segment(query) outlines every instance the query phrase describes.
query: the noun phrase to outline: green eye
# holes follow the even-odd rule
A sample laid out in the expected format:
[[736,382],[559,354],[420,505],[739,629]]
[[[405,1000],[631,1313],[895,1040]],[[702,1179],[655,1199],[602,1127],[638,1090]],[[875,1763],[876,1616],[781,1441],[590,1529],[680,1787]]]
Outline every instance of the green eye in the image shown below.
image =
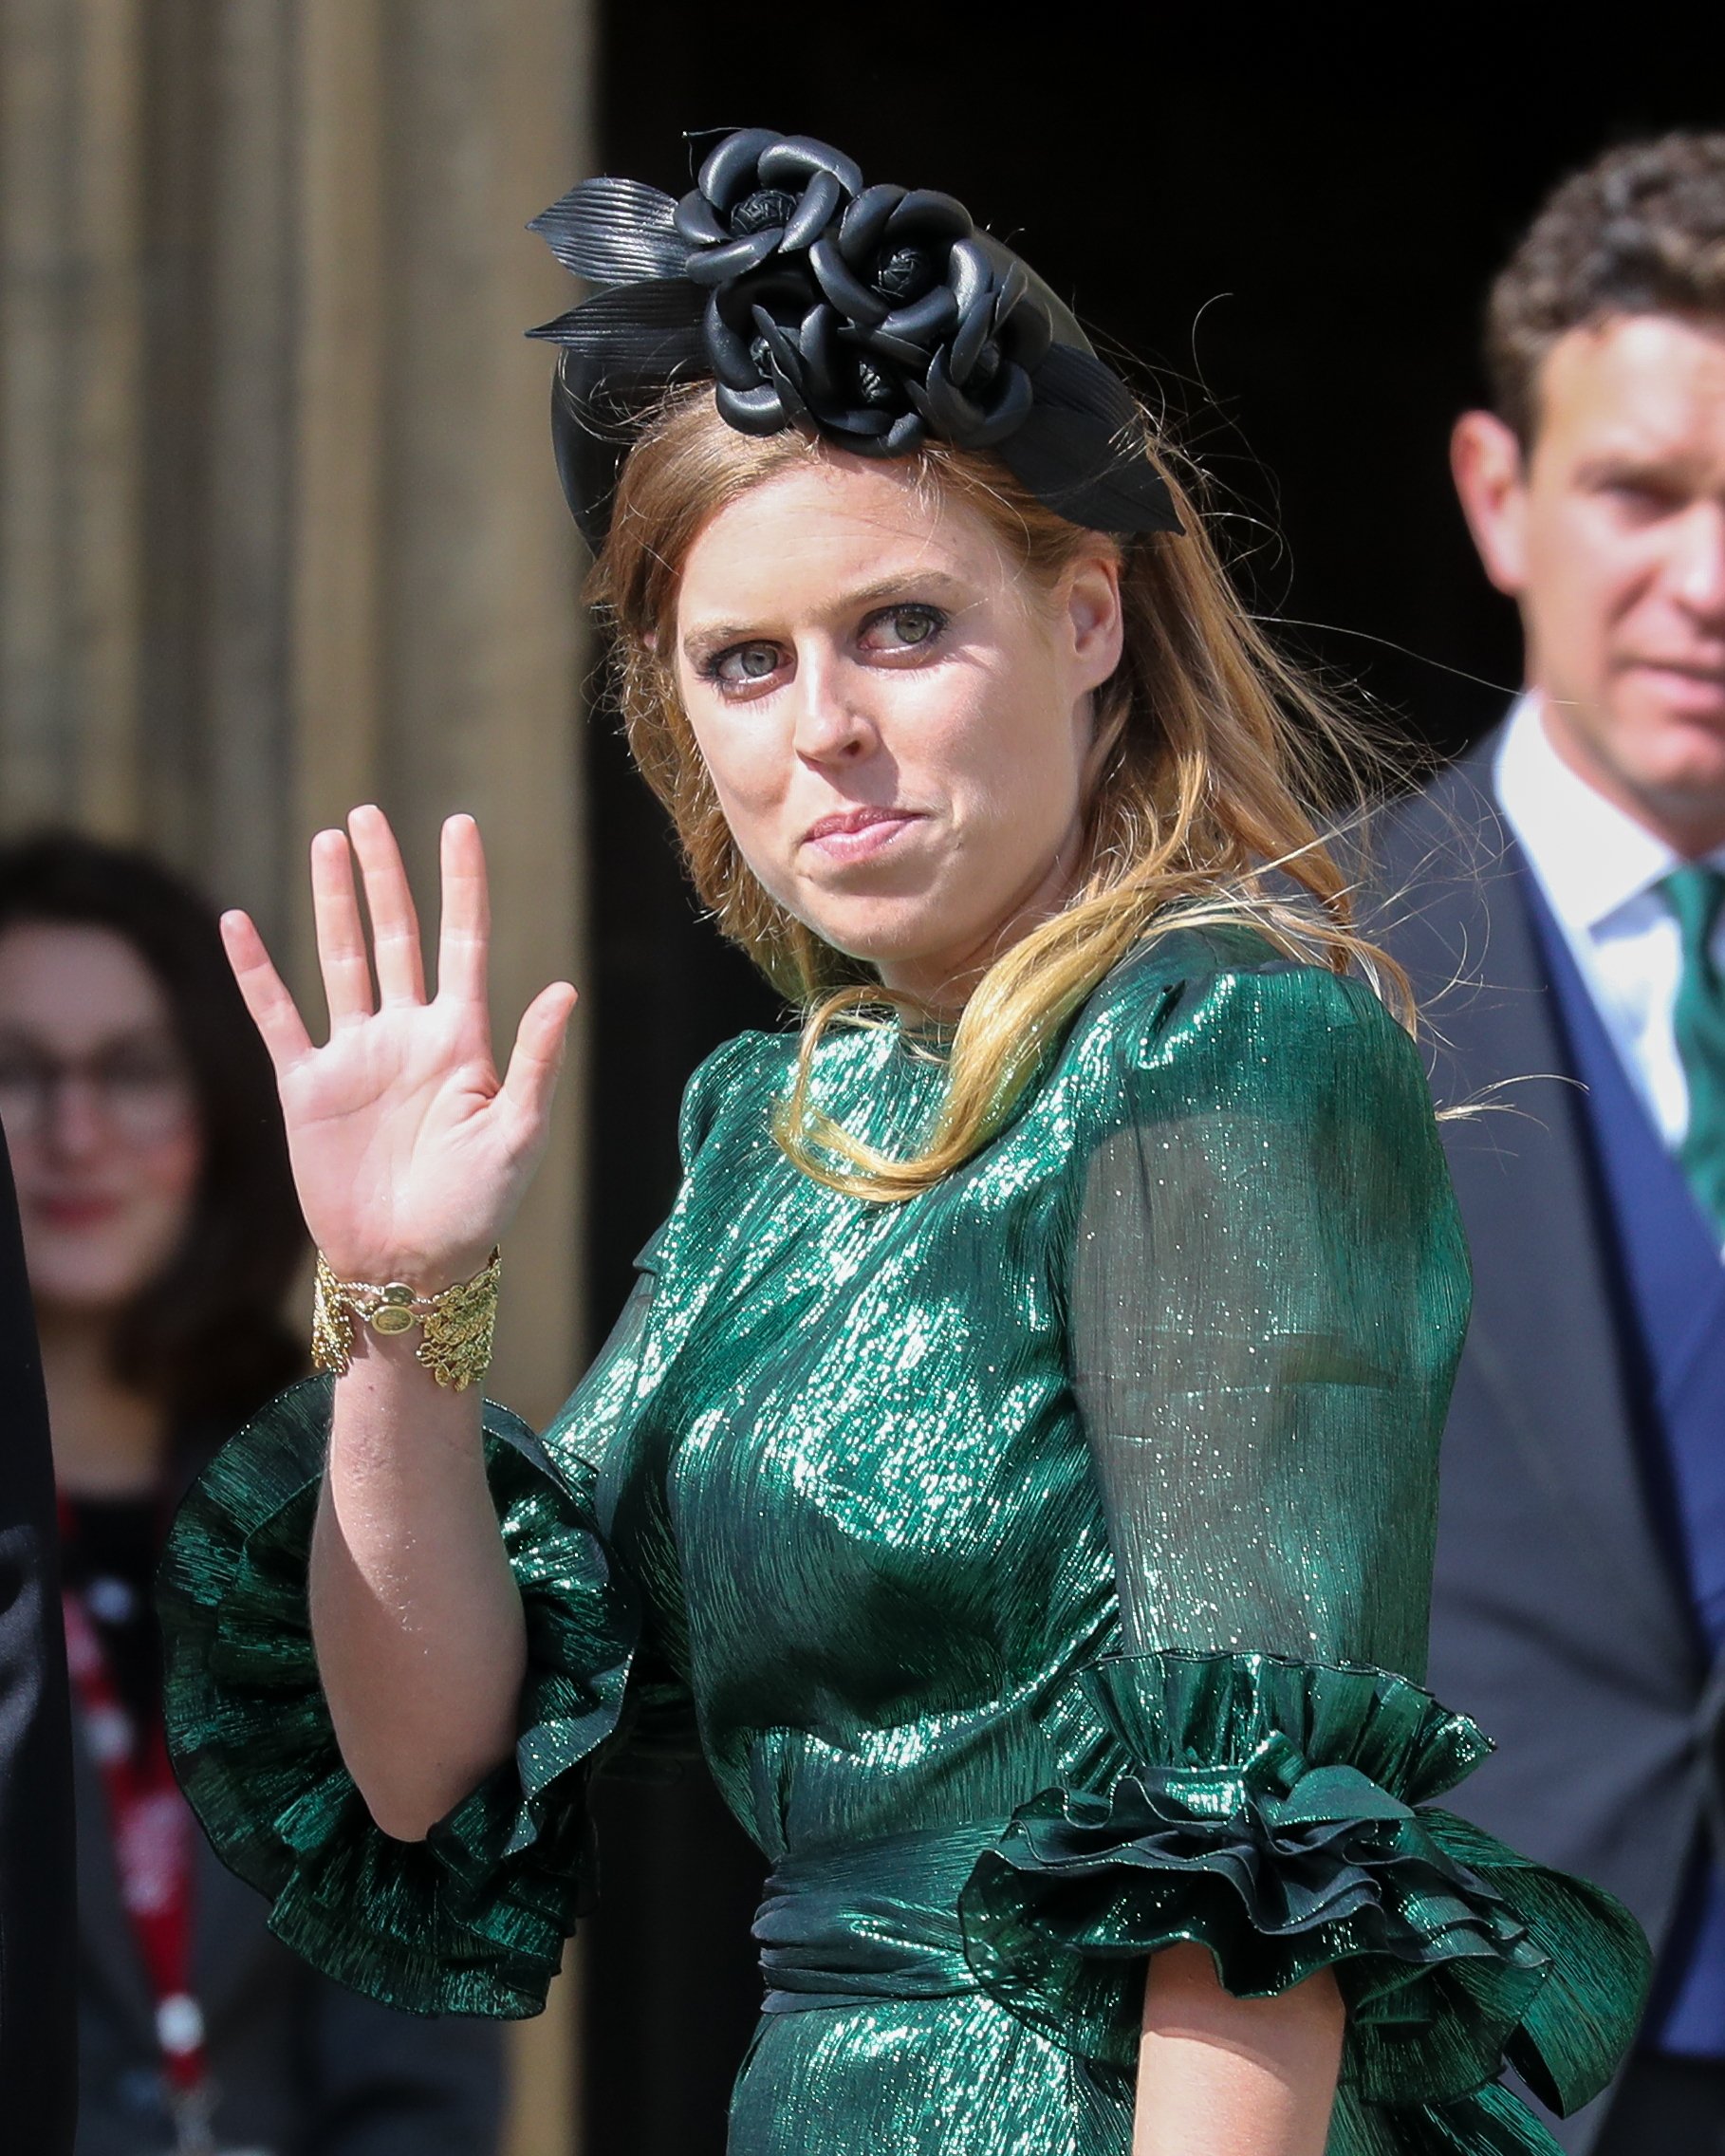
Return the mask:
[[922,604],[908,604],[886,608],[864,625],[862,642],[871,648],[886,651],[914,649],[931,643],[945,627],[948,618],[940,608]]
[[767,641],[752,641],[729,647],[699,666],[700,675],[723,685],[744,685],[767,679],[779,669],[783,657],[778,646]]

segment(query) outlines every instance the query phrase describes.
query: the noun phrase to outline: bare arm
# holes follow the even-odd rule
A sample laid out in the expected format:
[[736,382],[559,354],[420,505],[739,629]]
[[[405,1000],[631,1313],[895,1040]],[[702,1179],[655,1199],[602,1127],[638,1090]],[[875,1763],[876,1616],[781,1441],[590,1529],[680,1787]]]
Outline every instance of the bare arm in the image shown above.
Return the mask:
[[[239,984],[275,1062],[297,1184],[310,1233],[341,1277],[405,1281],[427,1293],[474,1273],[508,1226],[542,1149],[574,990],[555,983],[529,1007],[504,1080],[492,1066],[485,995],[489,924],[483,855],[471,818],[451,818],[442,834],[443,909],[436,994],[426,995],[417,919],[392,834],[379,810],[365,808],[350,818],[351,839],[331,830],[313,841],[312,875],[319,954],[330,1015],[330,1041],[317,1049],[247,917],[230,914],[223,929]],[[511,1750],[525,1663],[524,1618],[483,1475],[478,1395],[442,1390],[413,1357],[413,1334],[385,1341],[362,1327],[351,1369],[337,1382],[329,1459],[311,1552],[311,1617],[319,1666],[342,1754],[379,1826],[401,1839],[419,1838]],[[358,854],[375,935],[376,988],[353,881]]]
[[412,1359],[412,1342],[367,1340],[350,1373],[339,1381],[329,1459],[310,1553],[310,1605],[319,1668],[343,1756],[380,1828],[400,1839],[418,1839],[510,1752],[526,1660],[522,1611],[484,1478],[476,1396],[441,1391]]
[[1324,2156],[1346,2017],[1333,1977],[1326,1970],[1277,1998],[1237,1999],[1220,1988],[1207,1949],[1184,1943],[1153,1956],[1146,1979],[1132,2156]]

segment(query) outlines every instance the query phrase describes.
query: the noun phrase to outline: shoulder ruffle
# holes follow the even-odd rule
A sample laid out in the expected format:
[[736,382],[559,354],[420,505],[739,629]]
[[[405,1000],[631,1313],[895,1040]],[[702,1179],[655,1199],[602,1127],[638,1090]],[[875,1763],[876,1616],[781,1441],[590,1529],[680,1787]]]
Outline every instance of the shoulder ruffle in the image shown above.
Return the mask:
[[1366,1667],[1298,1663],[1258,1654],[1160,1654],[1104,1661],[1083,1680],[1117,1748],[1122,1770],[1106,1794],[1049,1790],[1020,1810],[1002,1838],[979,1858],[959,1901],[968,1960],[982,1985],[1014,2015],[1102,2066],[1134,2064],[1145,1956],[1181,1940],[1205,1945],[1227,1990],[1239,1997],[1278,1994],[1325,1967],[1333,1968],[1350,2017],[1340,2120],[1358,2120],[1344,2147],[1417,2155],[1553,2147],[1527,2111],[1491,2086],[1507,2064],[1553,2110],[1567,2114],[1604,2088],[1632,2037],[1650,1967],[1635,1921],[1601,1889],[1532,1864],[1425,1799],[1455,1785],[1490,1748],[1478,1730],[1406,1680]]
[[1284,956],[1257,929],[1243,926],[1171,931],[1125,967],[1114,1023],[1125,1054],[1147,1069],[1156,1069],[1187,1027],[1246,1036],[1256,1045],[1267,1035],[1288,1055],[1310,1054],[1340,1036],[1357,1047],[1364,1037],[1377,1052],[1419,1069],[1411,1040],[1365,978]]
[[795,1037],[757,1032],[743,1032],[720,1045],[695,1070],[685,1087],[679,1113],[678,1139],[681,1162],[686,1174],[721,1114],[744,1089],[764,1102],[776,1093],[795,1054]]
[[1429,1170],[1439,1153],[1423,1067],[1414,1042],[1364,978],[1288,957],[1252,925],[1225,923],[1168,929],[1132,952],[1101,982],[1074,1022],[1063,1058],[1103,1125],[1169,1112],[1214,1109],[1282,1120],[1316,1117],[1322,1124],[1345,1106],[1352,1120],[1388,1116]]
[[271,1900],[270,1929],[327,1975],[398,2009],[517,2017],[538,2012],[581,1904],[586,1832],[580,1771],[618,1724],[637,1626],[632,1597],[527,1425],[487,1403],[487,1472],[527,1618],[529,1664],[516,1753],[419,1843],[398,1842],[377,1829],[341,1759],[318,1679],[307,1611],[306,1562],[327,1440],[330,1382],[312,1378],[281,1396],[222,1451],[182,1504],[165,1557],[158,1590],[166,1644],[165,1709],[171,1749],[184,1790],[224,1862]]

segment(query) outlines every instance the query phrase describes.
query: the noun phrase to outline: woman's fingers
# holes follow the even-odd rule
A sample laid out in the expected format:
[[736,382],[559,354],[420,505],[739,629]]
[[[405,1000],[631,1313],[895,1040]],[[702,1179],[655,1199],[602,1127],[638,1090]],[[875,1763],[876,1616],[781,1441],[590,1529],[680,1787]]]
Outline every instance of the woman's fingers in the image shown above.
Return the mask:
[[353,872],[352,852],[344,831],[325,829],[314,837],[311,846],[311,876],[316,942],[332,1032],[373,1013],[372,983]]
[[518,1125],[537,1133],[547,1117],[566,1050],[568,1023],[578,1000],[577,991],[567,982],[556,982],[540,992],[523,1016],[500,1091]]
[[440,838],[441,908],[437,980],[438,998],[473,1002],[486,1009],[490,918],[488,883],[484,854],[476,823],[471,815],[457,814],[445,820]]
[[242,997],[270,1056],[279,1076],[314,1050],[310,1037],[292,998],[272,963],[255,925],[243,911],[224,913],[220,924],[223,942]]
[[371,922],[378,988],[383,1004],[417,1003],[425,1001],[423,959],[419,926],[411,890],[393,830],[380,809],[369,805],[350,811],[348,831],[360,864]]

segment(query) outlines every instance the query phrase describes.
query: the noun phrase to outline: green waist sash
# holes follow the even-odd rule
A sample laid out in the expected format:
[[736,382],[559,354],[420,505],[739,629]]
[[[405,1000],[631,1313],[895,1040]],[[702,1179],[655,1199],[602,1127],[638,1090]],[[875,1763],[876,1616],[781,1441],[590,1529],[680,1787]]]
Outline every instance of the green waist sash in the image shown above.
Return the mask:
[[911,1832],[781,1861],[770,1875],[753,1928],[766,1987],[765,2013],[780,2014],[881,1999],[948,1998],[981,1989],[967,1961],[958,1912],[958,1898],[983,1849],[998,1842],[1009,1823],[1005,1819],[991,1824]]

